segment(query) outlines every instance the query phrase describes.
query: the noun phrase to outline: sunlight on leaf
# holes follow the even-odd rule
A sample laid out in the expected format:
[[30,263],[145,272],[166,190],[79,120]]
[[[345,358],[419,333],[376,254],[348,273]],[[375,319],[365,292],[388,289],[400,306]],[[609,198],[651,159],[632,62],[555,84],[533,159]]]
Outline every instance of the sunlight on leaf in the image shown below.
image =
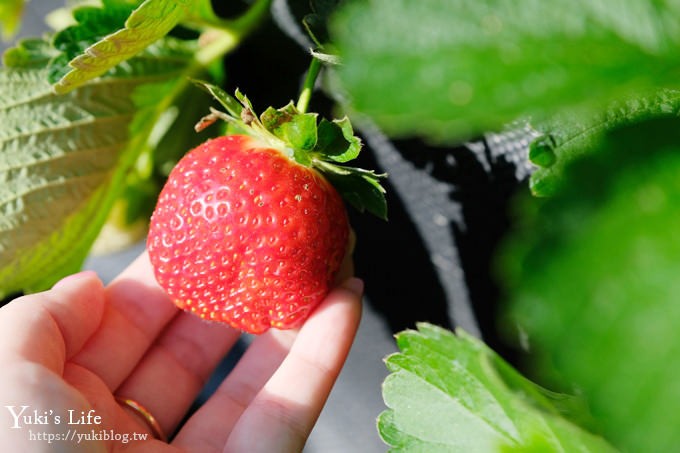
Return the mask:
[[417,331],[405,331],[397,335],[397,342],[401,352],[388,357],[386,363],[391,373],[383,383],[383,396],[389,409],[381,414],[378,421],[379,431],[384,441],[391,446],[390,452],[466,452],[521,451],[540,442],[554,451],[614,452],[606,442],[576,426],[561,415],[568,411],[573,418],[585,417],[574,397],[552,393],[526,380],[480,341],[459,330],[456,334],[430,324],[420,323]]
[[[55,95],[46,79],[46,70],[31,68],[31,58],[15,60],[26,63],[26,67],[12,67],[0,71],[0,156],[0,239],[0,297],[16,291],[33,291],[46,288],[59,278],[77,270],[104,222],[113,203],[123,188],[127,172],[144,146],[159,114],[157,110],[162,97],[150,99],[134,95],[140,91],[146,93],[149,81],[175,81],[192,56],[175,45],[158,43],[152,54],[147,53],[132,59],[115,73],[63,95]],[[39,60],[41,56],[35,52],[32,56]]]
[[676,2],[641,2],[637,0],[530,0],[519,3],[512,0],[484,0],[467,2],[446,0],[370,0],[362,2],[347,2],[333,21],[332,36],[344,64],[337,69],[343,88],[349,92],[351,107],[371,117],[392,136],[422,135],[433,141],[459,141],[478,133],[496,129],[527,114],[540,120],[565,107],[601,107],[611,100],[638,90],[677,85],[677,69],[680,58],[680,27],[675,19],[680,16],[680,4]]
[[[65,93],[103,74],[118,64],[134,56],[159,39],[163,37],[185,16],[195,0],[147,0],[132,12],[125,22],[124,28],[106,36],[89,47],[85,51],[68,62],[68,71],[54,84],[54,88],[57,93]],[[67,38],[66,42],[74,42],[73,38]],[[97,25],[93,21],[92,26]]]
[[529,158],[539,167],[531,176],[531,189],[534,194],[540,196],[549,196],[555,194],[563,182],[564,169],[570,162],[597,147],[600,141],[607,132],[621,126],[652,118],[672,115],[680,116],[680,91],[668,89],[664,90],[654,90],[650,95],[638,94],[626,97],[611,103],[604,110],[595,112],[570,112],[558,114],[549,120],[533,125],[544,134],[531,144]]

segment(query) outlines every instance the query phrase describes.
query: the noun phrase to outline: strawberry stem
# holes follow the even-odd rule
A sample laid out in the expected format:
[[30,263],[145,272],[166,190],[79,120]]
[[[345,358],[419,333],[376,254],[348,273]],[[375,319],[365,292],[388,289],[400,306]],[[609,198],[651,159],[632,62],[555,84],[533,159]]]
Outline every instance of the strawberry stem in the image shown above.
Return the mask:
[[271,6],[273,0],[255,0],[248,2],[252,4],[247,11],[239,17],[235,19],[220,19],[214,12],[212,7],[208,6],[209,12],[190,14],[186,21],[190,28],[202,29],[204,32],[216,34],[218,32],[231,36],[231,40],[240,43],[243,37],[247,35],[262,22],[262,19],[269,13]]
[[316,80],[321,68],[321,61],[317,58],[313,56],[296,106],[297,110],[301,113],[306,113],[316,81]]
[[195,55],[195,59],[197,63],[204,67],[215,61],[231,51],[242,43],[243,39],[254,31],[262,22],[268,13],[271,6],[272,0],[257,0],[249,9],[249,10],[236,20],[228,21],[223,21],[204,32],[203,37],[209,42],[201,48]]

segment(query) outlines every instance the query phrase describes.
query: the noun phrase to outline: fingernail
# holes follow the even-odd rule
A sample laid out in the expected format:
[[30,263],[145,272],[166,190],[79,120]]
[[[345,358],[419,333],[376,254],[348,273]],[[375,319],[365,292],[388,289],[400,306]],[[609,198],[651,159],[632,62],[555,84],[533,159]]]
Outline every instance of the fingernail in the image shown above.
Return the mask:
[[93,276],[97,277],[96,272],[89,270],[73,274],[65,277],[60,280],[53,285],[53,288],[60,288],[68,285],[74,282]]
[[361,279],[355,277],[351,277],[344,282],[341,287],[348,290],[356,295],[360,297],[363,295],[364,283]]

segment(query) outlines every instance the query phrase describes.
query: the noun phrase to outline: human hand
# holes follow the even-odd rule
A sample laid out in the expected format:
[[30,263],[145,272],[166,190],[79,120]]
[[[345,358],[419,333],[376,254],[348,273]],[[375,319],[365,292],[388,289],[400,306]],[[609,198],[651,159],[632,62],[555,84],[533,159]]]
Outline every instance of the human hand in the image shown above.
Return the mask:
[[[117,396],[139,402],[153,415],[162,433],[174,433],[215,367],[235,343],[241,333],[222,324],[210,324],[176,308],[156,283],[146,253],[141,256],[106,288],[92,271],[69,276],[48,291],[19,298],[0,309],[0,365],[0,443],[5,451],[47,451],[94,452],[118,450],[152,452],[196,451],[235,452],[300,452],[345,361],[360,320],[362,282],[351,278],[333,290],[298,331],[271,330],[255,338],[240,361],[211,397],[179,430],[170,444],[154,439],[148,421],[115,400]],[[77,434],[106,433],[119,440],[90,440]],[[139,440],[139,434],[148,434],[147,440]]]

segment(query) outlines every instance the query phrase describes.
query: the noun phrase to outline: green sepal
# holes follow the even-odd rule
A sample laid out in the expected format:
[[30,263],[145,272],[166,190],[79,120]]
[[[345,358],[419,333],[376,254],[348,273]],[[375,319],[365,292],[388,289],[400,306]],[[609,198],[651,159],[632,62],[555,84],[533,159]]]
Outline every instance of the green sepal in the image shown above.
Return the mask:
[[317,113],[301,113],[292,102],[278,110],[270,106],[258,118],[251,103],[244,94],[237,90],[234,98],[218,87],[206,82],[195,80],[194,83],[211,94],[226,109],[226,113],[211,109],[211,114],[205,117],[199,125],[201,129],[207,124],[212,124],[216,119],[221,119],[253,136],[257,137],[280,151],[299,164],[316,169],[322,173],[346,201],[361,212],[367,211],[384,220],[387,220],[387,203],[385,197],[385,191],[379,181],[387,176],[359,168],[341,166],[336,163],[345,163],[358,157],[362,146],[361,140],[355,136],[350,120],[346,118],[330,121],[322,118],[319,122]]
[[278,128],[283,124],[291,120],[297,112],[295,106],[290,103],[283,108],[277,109],[269,107],[261,114],[260,119],[263,125],[267,130],[272,131]]
[[322,172],[344,199],[360,212],[367,211],[383,220],[387,220],[387,203],[385,197],[385,190],[380,183],[380,179],[386,178],[387,174],[378,174],[373,171],[353,167],[339,166],[329,162],[321,161],[314,161],[313,166]]
[[236,99],[242,104],[244,108],[248,109],[252,112],[254,113],[254,109],[252,104],[250,100],[238,89],[236,89],[235,94]]
[[323,157],[333,161],[343,163],[357,158],[362,147],[361,140],[355,136],[349,119],[346,117],[338,120],[329,121],[325,119],[321,120],[318,127],[318,133],[317,150]]
[[221,88],[220,87],[205,81],[194,79],[190,80],[197,86],[207,92],[225,108],[229,114],[235,118],[240,118],[244,106],[234,97],[230,95]]
[[[318,115],[313,113],[302,113],[298,112],[294,105],[291,103],[280,109],[275,109],[270,107],[261,115],[260,119],[265,128],[279,138],[291,146],[295,153],[296,159],[300,163],[304,165],[311,163],[311,158],[304,155],[313,150],[317,143],[317,119]],[[297,158],[299,154],[302,158],[304,162],[300,162]]]

